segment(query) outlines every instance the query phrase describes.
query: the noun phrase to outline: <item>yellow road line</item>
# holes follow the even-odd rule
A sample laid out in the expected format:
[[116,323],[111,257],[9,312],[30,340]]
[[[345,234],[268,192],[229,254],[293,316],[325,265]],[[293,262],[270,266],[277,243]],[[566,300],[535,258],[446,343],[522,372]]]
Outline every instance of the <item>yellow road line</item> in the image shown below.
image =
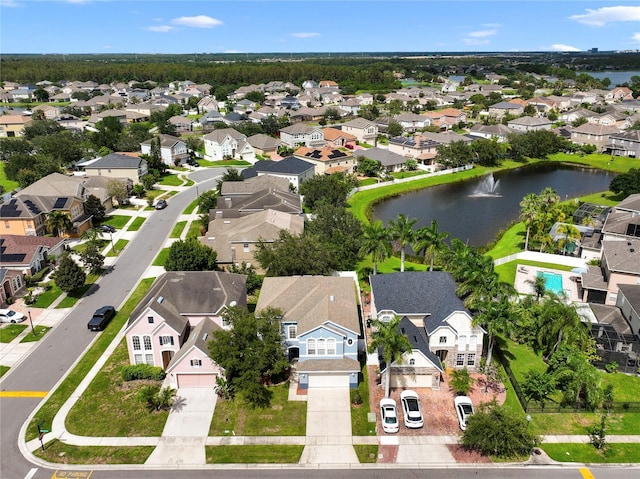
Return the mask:
[[49,393],[45,391],[0,391],[0,397],[15,398],[41,398],[46,396]]
[[581,474],[584,479],[595,479],[594,475],[591,472],[588,468],[580,468],[579,470]]

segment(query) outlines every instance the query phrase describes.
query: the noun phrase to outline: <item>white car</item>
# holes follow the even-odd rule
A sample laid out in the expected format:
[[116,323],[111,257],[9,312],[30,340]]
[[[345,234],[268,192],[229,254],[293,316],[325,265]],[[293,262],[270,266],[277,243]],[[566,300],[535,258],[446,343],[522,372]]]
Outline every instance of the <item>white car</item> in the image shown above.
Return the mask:
[[380,402],[380,406],[381,420],[383,431],[387,433],[394,433],[398,432],[399,428],[399,423],[396,403],[394,399],[388,398],[383,398]]
[[420,428],[424,426],[424,422],[420,406],[418,394],[414,391],[410,390],[406,390],[401,392],[401,401],[404,418],[404,425],[408,428]]
[[23,313],[14,311],[10,309],[0,309],[0,323],[16,323],[24,321],[26,319]]
[[468,417],[474,413],[473,405],[470,398],[466,396],[458,396],[454,399],[454,403],[458,419],[459,425],[462,431],[466,430],[466,425]]

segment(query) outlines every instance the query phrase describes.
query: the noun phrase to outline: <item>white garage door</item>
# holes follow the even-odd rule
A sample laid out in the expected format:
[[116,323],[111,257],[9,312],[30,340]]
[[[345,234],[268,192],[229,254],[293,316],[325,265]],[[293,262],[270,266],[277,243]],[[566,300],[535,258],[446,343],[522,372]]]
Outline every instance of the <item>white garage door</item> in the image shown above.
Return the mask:
[[215,387],[216,383],[216,374],[177,374],[177,382],[178,388],[190,388],[207,387],[211,388]]
[[337,375],[313,375],[309,374],[309,388],[349,388],[349,374]]
[[391,387],[396,388],[432,388],[432,374],[420,375],[406,375],[394,374],[391,378]]

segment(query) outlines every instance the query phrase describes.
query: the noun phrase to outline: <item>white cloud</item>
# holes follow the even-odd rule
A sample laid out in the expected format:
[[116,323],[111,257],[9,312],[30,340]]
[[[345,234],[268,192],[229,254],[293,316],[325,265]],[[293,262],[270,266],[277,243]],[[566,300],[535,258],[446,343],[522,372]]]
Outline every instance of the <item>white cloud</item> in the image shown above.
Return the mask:
[[555,44],[551,45],[551,51],[573,52],[577,52],[582,50],[576,47],[564,44]]
[[632,35],[632,41],[636,42],[640,42],[640,32],[637,32]]
[[491,30],[486,30],[476,31],[468,33],[468,36],[474,38],[482,38],[492,36],[496,34],[497,30],[493,29]]
[[489,23],[481,25],[485,28],[497,28],[501,27],[501,24],[495,23]]
[[105,45],[104,44],[103,49],[107,50],[111,50],[113,47],[110,45]]
[[217,26],[222,25],[223,22],[214,18],[204,15],[200,15],[196,16],[190,17],[185,16],[176,18],[172,20],[172,23],[189,27],[198,28],[211,28]]
[[24,6],[14,0],[0,0],[0,7],[19,7]]
[[153,32],[165,33],[176,29],[174,27],[167,25],[156,25],[158,26],[153,26],[147,27],[147,30]]
[[289,35],[298,38],[308,38],[315,37],[320,35],[319,33],[309,32],[300,32],[296,33],[292,33]]
[[613,23],[627,21],[640,21],[640,6],[614,6],[610,7],[604,7],[597,9],[586,9],[587,13],[574,15],[569,18],[578,22],[581,23],[593,26],[604,26],[610,23]]
[[472,38],[463,38],[463,43],[467,45],[476,46],[481,45],[485,45],[490,43],[489,40],[484,39]]

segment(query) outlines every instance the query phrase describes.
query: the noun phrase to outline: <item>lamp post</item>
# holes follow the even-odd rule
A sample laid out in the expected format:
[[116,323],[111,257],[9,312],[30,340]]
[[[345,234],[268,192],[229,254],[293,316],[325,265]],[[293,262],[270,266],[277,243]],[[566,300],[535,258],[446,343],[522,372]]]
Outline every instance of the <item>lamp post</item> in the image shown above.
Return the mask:
[[32,331],[33,336],[36,336],[35,330],[33,325],[31,313],[31,308],[27,308],[28,315],[30,324]]
[[527,425],[527,431],[529,431],[530,423],[532,418],[530,414],[528,414],[526,415]]
[[110,236],[111,246],[112,244],[112,250],[114,254],[117,253],[116,248],[115,250],[115,245],[113,241],[113,239],[112,232],[109,232]]

